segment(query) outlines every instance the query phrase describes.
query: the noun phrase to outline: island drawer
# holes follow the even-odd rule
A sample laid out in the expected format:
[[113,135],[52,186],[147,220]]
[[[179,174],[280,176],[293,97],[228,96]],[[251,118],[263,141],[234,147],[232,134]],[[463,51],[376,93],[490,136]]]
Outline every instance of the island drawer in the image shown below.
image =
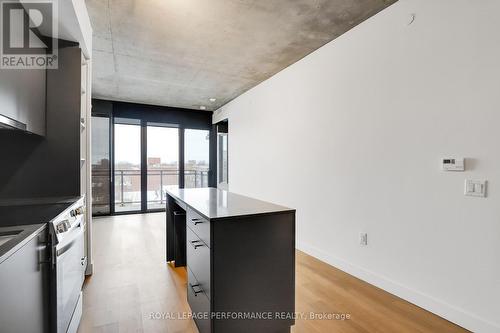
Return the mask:
[[211,333],[210,306],[210,301],[207,297],[203,291],[199,286],[199,283],[193,273],[188,267],[187,271],[188,273],[187,296],[188,302],[191,308],[193,315],[194,320],[197,326],[200,333]]
[[211,248],[210,226],[210,222],[192,209],[188,207],[187,212],[187,220],[186,222],[188,227],[197,235],[198,235],[201,240]]
[[186,242],[187,264],[189,268],[195,276],[201,289],[202,289],[210,300],[210,285],[211,281],[210,270],[210,248],[192,231],[188,228],[186,228]]

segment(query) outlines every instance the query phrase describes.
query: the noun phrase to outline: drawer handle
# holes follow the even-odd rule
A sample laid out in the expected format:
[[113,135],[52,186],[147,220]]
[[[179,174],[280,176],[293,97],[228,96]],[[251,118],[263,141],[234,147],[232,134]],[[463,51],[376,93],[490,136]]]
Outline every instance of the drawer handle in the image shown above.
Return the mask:
[[[196,295],[203,292],[203,291],[200,286],[199,284],[195,284],[195,285],[190,284],[190,286],[195,296],[198,296]],[[198,290],[196,290],[195,287],[198,288],[200,289]]]
[[189,242],[191,243],[191,244],[194,248],[195,249],[199,248],[197,247],[202,247],[205,245],[199,240],[194,240]]
[[196,219],[192,219],[192,222],[195,224],[193,225],[197,225],[202,223],[205,222],[199,219],[195,218]]

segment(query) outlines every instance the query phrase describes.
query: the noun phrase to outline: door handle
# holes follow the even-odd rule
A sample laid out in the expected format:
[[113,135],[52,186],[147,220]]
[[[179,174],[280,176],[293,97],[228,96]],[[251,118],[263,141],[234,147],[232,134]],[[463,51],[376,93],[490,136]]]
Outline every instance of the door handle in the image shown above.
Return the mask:
[[194,225],[197,225],[203,223],[205,222],[200,219],[196,218],[194,219],[192,219],[192,223],[193,221]]
[[75,235],[72,240],[68,242],[68,243],[58,250],[56,250],[56,256],[58,257],[65,253],[66,252],[73,246],[77,243],[76,242],[80,240],[80,237],[84,237],[83,236],[84,231],[81,229],[77,231],[74,231]]
[[202,241],[198,240],[192,240],[194,241],[190,241],[191,245],[195,248],[193,249],[197,249],[199,247],[203,247],[204,245]]
[[[200,286],[199,284],[192,285],[191,283],[189,284],[195,296],[198,296],[196,295],[203,292],[203,291]],[[196,290],[195,287],[199,288],[199,290]]]

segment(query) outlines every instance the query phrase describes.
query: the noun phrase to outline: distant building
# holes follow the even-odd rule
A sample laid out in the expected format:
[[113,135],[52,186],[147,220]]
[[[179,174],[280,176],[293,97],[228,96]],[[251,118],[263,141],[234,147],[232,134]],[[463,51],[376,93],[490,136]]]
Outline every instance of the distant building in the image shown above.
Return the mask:
[[148,166],[150,167],[159,168],[161,165],[161,158],[157,157],[148,157]]

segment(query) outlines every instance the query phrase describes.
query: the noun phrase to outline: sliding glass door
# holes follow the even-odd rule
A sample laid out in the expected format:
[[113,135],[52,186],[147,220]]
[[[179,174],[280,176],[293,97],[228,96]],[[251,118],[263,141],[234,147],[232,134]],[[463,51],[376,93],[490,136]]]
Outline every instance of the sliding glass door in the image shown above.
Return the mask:
[[[167,189],[183,186],[187,188],[208,187],[209,181],[209,152],[210,132],[206,130],[188,129],[183,130],[166,124],[143,122],[130,119],[115,119],[114,130],[114,212],[121,213],[143,211],[152,211],[165,209]],[[183,135],[184,147],[183,153],[184,161],[184,171],[180,167],[181,154],[180,149],[180,135]]]
[[121,212],[140,211],[142,203],[141,186],[141,126],[134,124],[114,123],[114,180],[115,186],[114,199],[115,197],[114,208],[114,212]]
[[93,167],[92,171],[93,193],[93,213],[96,215],[132,213],[164,210],[166,205],[166,191],[170,188],[185,188],[208,187],[211,183],[210,172],[211,130],[206,130],[185,128],[180,124],[170,124],[137,118],[93,116]]
[[157,124],[157,125],[147,125],[147,209],[150,210],[164,209],[166,204],[165,200],[167,188],[179,188],[179,129]]
[[209,153],[210,133],[208,130],[186,129],[184,137],[184,185],[185,188],[191,188],[208,187],[209,179],[209,159],[210,155]]

